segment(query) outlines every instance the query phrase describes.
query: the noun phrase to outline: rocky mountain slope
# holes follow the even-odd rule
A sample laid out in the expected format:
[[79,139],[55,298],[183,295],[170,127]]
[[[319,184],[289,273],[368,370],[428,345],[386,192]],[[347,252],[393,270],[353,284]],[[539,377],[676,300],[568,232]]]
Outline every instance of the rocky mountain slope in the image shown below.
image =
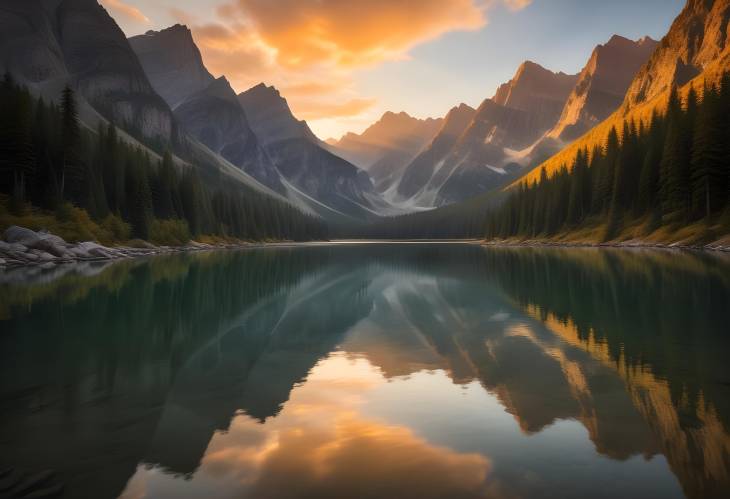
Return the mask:
[[176,117],[185,130],[213,151],[276,192],[284,194],[284,187],[274,166],[249,125],[246,115],[238,102],[236,94],[225,77],[214,78],[205,67],[201,54],[188,28],[180,24],[160,31],[149,31],[143,35],[133,37],[129,40],[154,88],[167,102],[173,110]]
[[240,94],[238,99],[256,136],[281,175],[289,197],[305,202],[325,217],[340,216],[364,219],[373,217],[385,204],[375,190],[367,173],[327,150],[327,146],[314,135],[306,123],[295,118],[286,101],[274,87],[267,86],[262,83]]
[[16,79],[55,99],[64,85],[71,84],[96,111],[145,139],[166,142],[178,140],[173,117],[169,108],[152,87],[121,29],[96,0],[62,0],[58,1],[26,0],[4,0],[0,6],[0,71],[12,73]]
[[434,141],[439,150],[427,149],[410,164],[397,188],[399,201],[420,206],[440,206],[463,200],[499,186],[514,176],[520,167],[509,157],[512,152],[526,148],[536,142],[557,120],[568,96],[577,81],[577,76],[551,72],[535,63],[528,61],[523,63],[510,81],[500,86],[493,97],[484,101],[459,131],[458,135],[447,134],[448,140]]
[[581,72],[576,85],[571,93],[556,125],[546,135],[563,143],[571,142],[605,119],[620,106],[628,88],[641,66],[645,64],[659,43],[648,37],[633,41],[615,34],[608,42],[595,48],[588,62]]
[[370,197],[377,198],[367,176],[352,165],[325,150],[326,145],[313,134],[305,122],[297,120],[292,114],[286,102],[275,89],[261,84],[238,96],[224,76],[216,79],[208,71],[189,29],[184,26],[176,25],[171,28],[134,37],[130,41],[153,85],[171,106],[177,119],[187,131],[213,151],[262,183],[295,203],[329,218],[351,217],[362,218],[372,216]]
[[443,119],[417,119],[404,112],[397,113],[385,112],[380,119],[360,134],[348,133],[339,140],[328,141],[331,151],[341,157],[366,170],[370,175],[378,191],[385,191],[402,176],[403,170],[426,145],[432,140],[443,124]]
[[441,129],[431,142],[406,168],[401,179],[397,185],[394,194],[397,200],[408,200],[416,206],[423,207],[435,206],[439,190],[444,181],[441,170],[450,152],[474,118],[476,111],[464,103],[451,109],[444,119]]
[[665,110],[671,86],[679,86],[681,95],[686,95],[691,84],[699,89],[705,82],[716,83],[723,72],[730,69],[730,50],[728,24],[730,17],[730,0],[689,0],[652,54],[633,79],[619,108],[607,118],[570,145],[526,174],[515,183],[539,179],[540,170],[544,167],[549,174],[565,164],[570,165],[578,150],[603,144],[610,130],[613,126],[620,128],[624,120],[649,120],[652,112]]

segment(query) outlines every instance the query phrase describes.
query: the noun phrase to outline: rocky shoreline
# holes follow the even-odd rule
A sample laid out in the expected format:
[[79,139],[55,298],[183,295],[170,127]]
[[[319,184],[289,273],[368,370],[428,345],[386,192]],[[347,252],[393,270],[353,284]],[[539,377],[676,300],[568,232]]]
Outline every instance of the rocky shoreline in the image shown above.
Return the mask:
[[37,232],[23,227],[11,226],[4,233],[0,245],[0,269],[27,266],[38,266],[44,269],[50,269],[61,264],[80,262],[104,261],[118,259],[174,253],[220,249],[234,249],[257,246],[252,243],[221,244],[208,244],[191,241],[184,246],[157,246],[147,243],[141,247],[130,247],[126,246],[108,247],[92,242],[68,243],[60,237],[44,231]]
[[677,250],[730,252],[730,242],[725,241],[712,243],[704,245],[697,245],[685,244],[680,242],[668,243],[657,243],[639,240],[633,240],[618,242],[595,243],[590,242],[551,241],[541,240],[492,240],[481,242],[481,246],[494,247],[536,247],[593,248],[612,248],[635,249],[670,249]]

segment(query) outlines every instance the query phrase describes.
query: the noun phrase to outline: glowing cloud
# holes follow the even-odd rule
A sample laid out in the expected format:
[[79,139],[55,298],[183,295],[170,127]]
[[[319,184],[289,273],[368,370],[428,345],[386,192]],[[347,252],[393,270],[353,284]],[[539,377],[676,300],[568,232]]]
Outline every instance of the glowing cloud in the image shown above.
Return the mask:
[[151,20],[141,11],[137,8],[131,5],[125,3],[121,0],[100,0],[100,2],[114,13],[122,16],[131,21],[142,24],[150,24]]
[[503,0],[504,4],[511,10],[515,11],[523,9],[530,5],[532,2],[532,0]]

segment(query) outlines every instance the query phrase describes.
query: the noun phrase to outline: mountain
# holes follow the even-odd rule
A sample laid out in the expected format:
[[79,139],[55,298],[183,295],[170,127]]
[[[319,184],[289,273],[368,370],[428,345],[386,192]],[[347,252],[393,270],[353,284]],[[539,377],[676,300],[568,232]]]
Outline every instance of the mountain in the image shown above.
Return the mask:
[[397,189],[401,202],[418,206],[440,206],[464,200],[499,186],[515,177],[519,169],[515,156],[517,151],[527,148],[535,143],[557,120],[568,96],[577,81],[577,76],[552,72],[533,62],[527,61],[520,66],[512,79],[499,87],[493,97],[485,100],[455,136],[451,134],[437,143],[437,148],[427,149],[409,165]]
[[634,77],[619,108],[606,119],[568,146],[526,174],[516,182],[531,182],[539,178],[543,166],[550,175],[564,164],[571,164],[579,150],[604,144],[611,127],[621,128],[623,121],[630,120],[647,122],[654,111],[663,111],[666,107],[670,89],[674,86],[679,86],[681,95],[686,95],[691,85],[699,89],[705,82],[716,83],[723,72],[730,69],[730,47],[727,27],[730,16],[730,0],[689,0],[648,60]]
[[281,175],[289,197],[308,204],[320,214],[327,217],[365,219],[370,218],[385,204],[376,192],[368,175],[357,167],[327,150],[328,146],[314,135],[305,122],[297,120],[292,113],[287,102],[274,87],[269,87],[262,83],[238,95],[238,99],[256,136]]
[[397,195],[402,199],[411,199],[416,206],[433,206],[440,187],[443,183],[440,171],[449,153],[472,121],[476,111],[468,105],[462,103],[448,112],[439,131],[430,143],[406,168],[400,181],[397,185]]
[[332,140],[328,143],[332,152],[366,170],[370,175],[378,191],[382,192],[386,190],[402,175],[402,171],[413,159],[434,137],[443,123],[443,119],[417,119],[404,112],[397,113],[385,112],[380,119],[360,134],[348,133],[339,140]]
[[628,88],[641,66],[645,64],[659,43],[648,37],[633,41],[615,34],[608,42],[595,48],[588,62],[579,75],[577,82],[567,101],[557,124],[546,135],[564,143],[574,140],[605,119],[621,105]]
[[53,2],[38,0],[4,0],[0,6],[0,71],[12,73],[16,80],[49,97],[56,98],[65,84],[71,84],[86,102],[102,115],[145,139],[165,142],[176,141],[178,137],[172,113],[164,101],[154,90],[122,31],[96,0],[62,0]]
[[329,218],[354,217],[360,219],[372,216],[373,206],[369,197],[377,198],[367,176],[354,166],[326,151],[327,146],[313,134],[306,123],[295,118],[284,100],[276,90],[261,84],[237,96],[226,77],[214,78],[207,69],[189,29],[181,24],[129,39],[154,87],[173,109],[175,116],[185,130],[212,150],[263,184],[300,206]]
[[188,28],[179,24],[160,31],[149,31],[145,34],[133,37],[129,40],[154,88],[172,108],[177,119],[190,134],[212,150],[268,187],[281,194],[285,192],[280,176],[252,130],[234,91],[225,77],[214,78],[205,67],[199,50]]
[[730,64],[728,21],[730,17],[730,2],[726,0],[688,0],[686,6],[673,23],[668,33],[662,40],[660,45],[647,63],[636,76],[628,89],[622,110],[626,111],[661,96],[673,85],[682,86],[703,73],[710,77],[716,76],[718,70],[726,69]]

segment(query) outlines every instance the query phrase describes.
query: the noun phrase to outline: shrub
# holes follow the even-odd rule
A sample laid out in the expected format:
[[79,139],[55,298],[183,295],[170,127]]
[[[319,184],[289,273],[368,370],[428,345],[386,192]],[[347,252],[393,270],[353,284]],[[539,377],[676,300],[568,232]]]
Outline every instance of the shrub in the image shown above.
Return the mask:
[[185,244],[191,240],[189,227],[186,221],[178,219],[162,220],[156,219],[152,221],[150,228],[150,241],[155,244],[169,246],[180,246]]

